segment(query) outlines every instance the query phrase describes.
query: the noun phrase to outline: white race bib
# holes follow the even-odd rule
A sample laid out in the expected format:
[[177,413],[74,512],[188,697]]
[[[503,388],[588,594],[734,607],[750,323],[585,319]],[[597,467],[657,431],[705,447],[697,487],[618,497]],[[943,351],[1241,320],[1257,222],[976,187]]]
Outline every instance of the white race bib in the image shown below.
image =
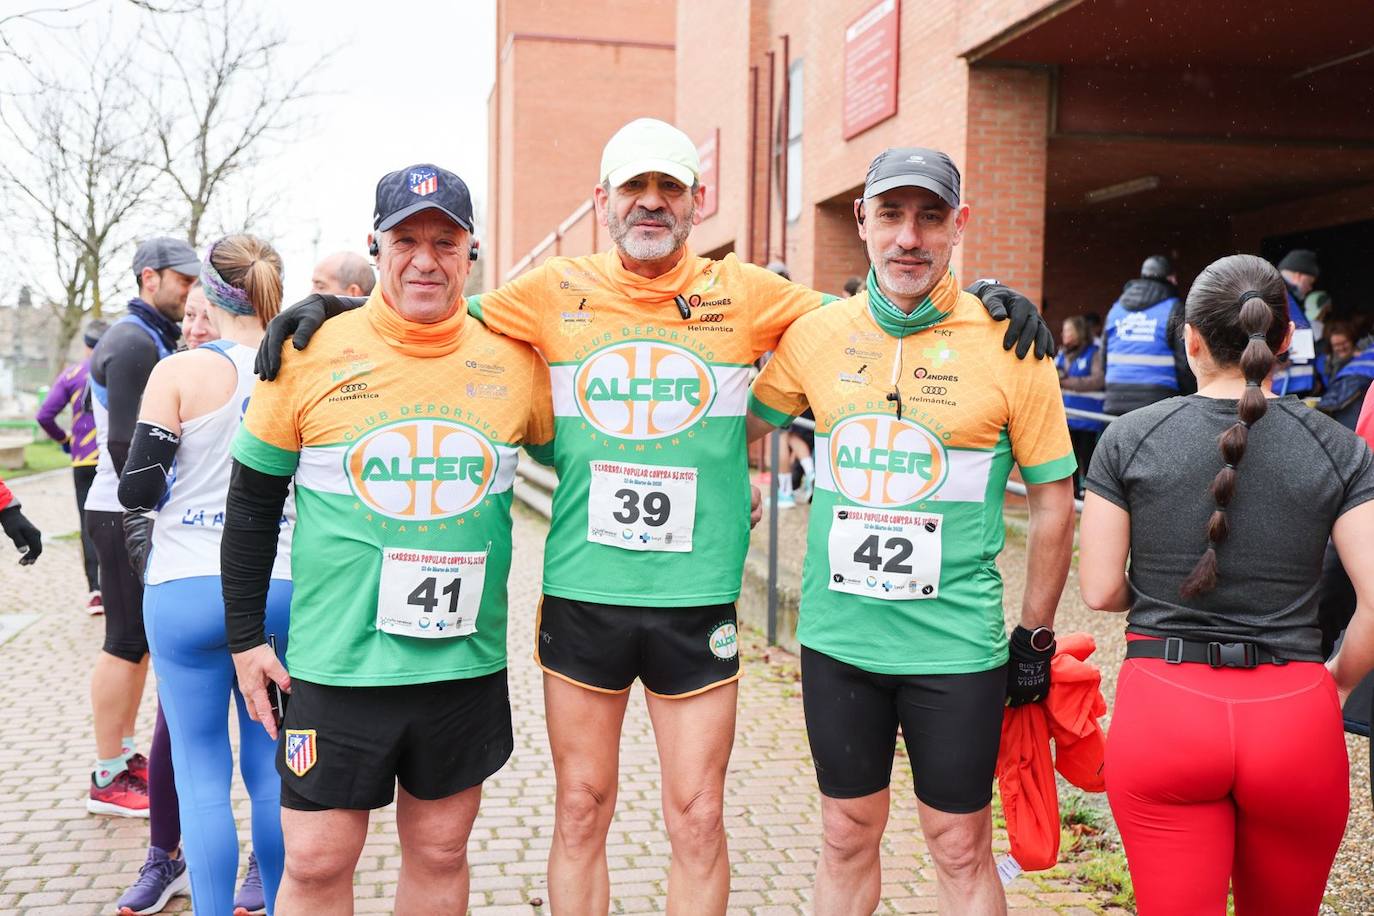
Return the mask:
[[1290,344],[1289,355],[1291,360],[1298,362],[1305,362],[1314,360],[1316,355],[1315,350],[1314,332],[1309,328],[1296,328],[1293,332]]
[[467,636],[475,632],[484,582],[487,554],[483,552],[450,552],[405,548],[384,548],[376,620],[379,631],[395,635],[431,639]]
[[638,551],[690,552],[692,547],[698,471],[693,468],[653,466],[616,462],[590,462],[591,479],[588,510],[588,541]]
[[828,543],[831,590],[888,600],[938,598],[941,557],[941,531],[943,519],[940,515],[849,506],[835,506]]

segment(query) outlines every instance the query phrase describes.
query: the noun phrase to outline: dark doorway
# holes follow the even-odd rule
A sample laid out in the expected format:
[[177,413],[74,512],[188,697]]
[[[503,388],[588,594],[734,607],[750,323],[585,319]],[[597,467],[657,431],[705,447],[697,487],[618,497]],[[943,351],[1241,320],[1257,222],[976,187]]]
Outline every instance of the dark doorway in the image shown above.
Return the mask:
[[1374,278],[1367,267],[1374,252],[1374,219],[1265,238],[1262,243],[1261,255],[1275,264],[1289,251],[1295,248],[1306,248],[1316,252],[1322,272],[1315,288],[1329,292],[1333,301],[1333,317],[1343,319],[1357,314],[1366,317],[1374,315]]

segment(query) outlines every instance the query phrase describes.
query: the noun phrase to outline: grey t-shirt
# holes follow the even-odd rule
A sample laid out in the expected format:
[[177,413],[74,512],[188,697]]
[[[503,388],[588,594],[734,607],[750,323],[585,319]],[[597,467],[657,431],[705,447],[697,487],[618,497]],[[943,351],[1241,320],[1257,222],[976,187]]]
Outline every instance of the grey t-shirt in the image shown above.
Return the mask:
[[1374,498],[1374,457],[1363,440],[1330,418],[1289,397],[1270,400],[1266,414],[1251,428],[1228,514],[1231,535],[1218,547],[1218,586],[1213,590],[1186,602],[1178,591],[1207,547],[1206,526],[1215,506],[1209,488],[1223,464],[1217,437],[1237,421],[1237,401],[1191,396],[1171,398],[1132,412],[1109,425],[1096,448],[1085,487],[1129,512],[1131,547],[1129,575],[1133,598],[1128,618],[1128,632],[1206,641],[1253,641],[1284,659],[1321,661],[1317,590],[1324,551],[1335,520],[1344,512]]

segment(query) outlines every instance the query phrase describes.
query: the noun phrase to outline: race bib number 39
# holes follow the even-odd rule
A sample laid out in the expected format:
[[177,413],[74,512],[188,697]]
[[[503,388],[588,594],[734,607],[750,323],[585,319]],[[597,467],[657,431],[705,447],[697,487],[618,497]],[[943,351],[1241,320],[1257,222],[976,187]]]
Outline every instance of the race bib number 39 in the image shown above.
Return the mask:
[[434,639],[468,636],[475,632],[484,583],[486,556],[485,552],[448,552],[384,547],[376,621],[378,630],[394,635]]
[[630,550],[682,552],[691,552],[695,514],[697,469],[595,461],[590,464],[591,478],[588,509],[588,541]]
[[934,599],[939,593],[942,516],[938,515],[849,506],[836,506],[828,543],[831,590],[888,600]]

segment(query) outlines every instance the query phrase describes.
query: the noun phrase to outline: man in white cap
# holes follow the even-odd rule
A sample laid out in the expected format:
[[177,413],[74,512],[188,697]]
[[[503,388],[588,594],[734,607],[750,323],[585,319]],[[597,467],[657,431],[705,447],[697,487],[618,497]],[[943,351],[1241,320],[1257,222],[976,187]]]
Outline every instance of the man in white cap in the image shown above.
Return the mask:
[[[552,366],[558,483],[548,537],[535,654],[543,672],[547,724],[556,773],[556,813],[548,876],[550,905],[559,914],[606,913],[611,899],[605,842],[617,799],[619,739],[630,689],[637,678],[643,683],[660,757],[663,811],[672,849],[668,894],[669,913],[724,913],[730,887],[723,813],[725,775],[734,737],[739,667],[735,609],[749,537],[751,502],[745,454],[745,422],[750,364],[774,347],[793,320],[833,299],[730,255],[718,261],[693,255],[686,241],[705,197],[695,146],[683,132],[665,122],[639,118],[620,129],[606,145],[593,198],[615,248],[588,257],[553,257],[498,289],[469,300],[469,310],[492,329],[537,346]],[[319,297],[302,303],[272,327],[260,355],[260,369],[270,377],[287,335],[301,347],[336,305]],[[1015,330],[1028,329],[1022,356],[1038,334],[1034,306],[1003,287],[989,287],[989,311],[1013,305]]]

